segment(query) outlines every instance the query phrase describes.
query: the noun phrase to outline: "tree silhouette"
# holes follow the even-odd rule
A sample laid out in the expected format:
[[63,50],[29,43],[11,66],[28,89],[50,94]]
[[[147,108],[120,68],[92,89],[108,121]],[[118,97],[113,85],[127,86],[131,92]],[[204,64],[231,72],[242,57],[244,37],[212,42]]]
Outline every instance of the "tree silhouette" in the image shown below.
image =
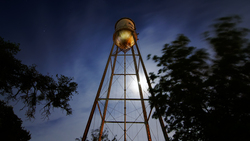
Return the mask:
[[5,140],[12,141],[27,141],[31,139],[31,135],[30,135],[29,131],[25,130],[21,125],[22,125],[22,120],[15,115],[11,106],[7,106],[6,103],[0,100],[0,128],[1,138]]
[[[99,137],[100,130],[98,129],[93,130],[91,132],[91,137],[92,135],[91,140],[92,141],[98,141]],[[108,138],[109,131],[106,129],[105,128],[102,134],[101,141],[110,141]],[[116,136],[111,140],[113,141],[117,141]]]
[[[188,46],[190,40],[183,35],[179,35],[176,40],[170,44],[166,44],[162,50],[163,56],[154,56],[153,59],[160,68],[157,74],[150,73],[151,80],[156,83],[154,87],[151,91],[156,96],[150,97],[151,107],[158,103],[160,114],[164,116],[167,124],[166,128],[168,132],[173,132],[174,134],[171,140],[202,140],[206,141],[237,140],[248,140],[250,132],[250,108],[249,110],[250,94],[250,46],[249,41],[245,38],[249,30],[245,28],[238,27],[240,20],[240,16],[234,16],[230,17],[224,17],[217,20],[210,32],[205,32],[205,37],[215,54],[215,57],[210,57],[206,50]],[[155,112],[153,117],[157,118],[158,116]]]
[[[91,141],[98,141],[99,137],[100,130],[98,129],[93,129],[91,132]],[[105,128],[102,134],[101,141],[110,141],[108,137],[109,131],[106,129]],[[81,141],[82,139],[82,137],[78,138],[76,138],[75,141]],[[117,141],[116,136],[113,136],[115,137],[111,140],[113,141]],[[89,141],[88,139],[87,141]]]
[[43,117],[46,118],[51,114],[50,112],[51,108],[60,108],[66,111],[67,116],[73,112],[68,102],[75,92],[77,93],[76,88],[77,90],[77,83],[72,82],[72,78],[67,77],[63,75],[56,75],[57,80],[54,80],[52,76],[42,74],[37,71],[35,65],[30,66],[20,63],[22,62],[14,57],[20,51],[19,46],[21,44],[12,43],[8,41],[4,41],[4,39],[0,37],[0,67],[1,65],[0,74],[0,94],[8,100],[13,100],[17,101],[21,100],[25,105],[23,108],[27,107],[26,116],[29,118],[33,118],[36,111],[36,107],[39,105],[43,105],[42,112]]

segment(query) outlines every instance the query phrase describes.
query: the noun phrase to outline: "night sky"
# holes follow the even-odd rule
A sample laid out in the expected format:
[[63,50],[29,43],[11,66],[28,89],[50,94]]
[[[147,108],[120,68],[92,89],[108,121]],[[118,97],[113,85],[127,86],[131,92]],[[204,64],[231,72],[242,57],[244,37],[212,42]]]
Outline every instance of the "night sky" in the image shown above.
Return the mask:
[[12,42],[20,43],[21,50],[16,57],[25,64],[29,65],[36,64],[38,72],[51,75],[62,74],[70,77],[74,77],[74,81],[78,83],[78,92],[80,93],[72,98],[71,105],[74,113],[70,116],[66,116],[66,113],[56,108],[48,120],[42,120],[38,108],[35,120],[29,121],[25,118],[25,111],[19,111],[21,103],[14,104],[15,113],[23,120],[24,127],[31,132],[32,137],[31,141],[53,141],[57,140],[64,141],[72,141],[83,134],[87,121],[108,57],[113,42],[112,40],[116,21],[124,17],[130,17],[135,23],[139,37],[138,44],[148,72],[157,70],[156,66],[153,62],[146,59],[148,54],[159,54],[164,44],[168,43],[174,40],[178,34],[185,34],[191,41],[190,45],[200,48],[207,48],[208,46],[203,37],[202,33],[210,29],[209,27],[215,19],[223,16],[240,15],[243,20],[242,26],[250,28],[250,0],[133,0],[73,0],[0,0],[0,36]]

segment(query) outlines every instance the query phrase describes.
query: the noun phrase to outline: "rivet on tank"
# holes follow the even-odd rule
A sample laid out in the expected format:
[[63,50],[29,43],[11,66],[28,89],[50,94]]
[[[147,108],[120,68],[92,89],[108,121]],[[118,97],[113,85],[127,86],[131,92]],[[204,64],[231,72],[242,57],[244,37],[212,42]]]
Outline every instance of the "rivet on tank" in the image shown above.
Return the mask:
[[135,23],[129,18],[122,18],[116,22],[115,27],[115,32],[113,36],[113,40],[115,44],[116,45],[123,50],[126,50],[132,47],[135,44],[134,37],[136,41],[137,39],[137,35],[135,31],[136,30]]

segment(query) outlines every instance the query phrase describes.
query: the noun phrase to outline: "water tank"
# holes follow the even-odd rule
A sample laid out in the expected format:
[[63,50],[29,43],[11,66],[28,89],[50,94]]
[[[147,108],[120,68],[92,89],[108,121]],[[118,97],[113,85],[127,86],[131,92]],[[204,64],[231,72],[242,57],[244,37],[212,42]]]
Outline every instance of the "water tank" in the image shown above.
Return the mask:
[[115,32],[113,36],[113,40],[114,42],[119,48],[124,49],[128,49],[134,45],[135,43],[133,36],[133,34],[135,38],[137,41],[137,35],[135,31],[136,30],[135,23],[129,18],[122,18],[116,22],[115,27]]

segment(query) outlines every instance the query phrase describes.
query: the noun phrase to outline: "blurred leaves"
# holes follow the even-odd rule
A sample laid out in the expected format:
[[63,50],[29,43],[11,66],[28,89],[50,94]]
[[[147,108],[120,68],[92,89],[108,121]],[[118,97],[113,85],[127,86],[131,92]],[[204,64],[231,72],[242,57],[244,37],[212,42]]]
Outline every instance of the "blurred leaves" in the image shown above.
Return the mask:
[[[91,132],[91,141],[98,141],[99,139],[100,130],[98,129],[93,129]],[[107,128],[105,128],[103,132],[101,137],[101,141],[110,141],[109,137],[108,139],[109,132]],[[112,140],[113,141],[117,141],[116,136],[116,134]],[[88,139],[87,141],[89,141]]]
[[27,107],[26,116],[29,118],[33,118],[36,111],[36,107],[39,105],[43,105],[41,112],[44,118],[48,118],[50,114],[51,108],[60,108],[66,111],[66,115],[72,114],[72,110],[70,107],[69,102],[74,93],[77,93],[76,88],[77,90],[77,83],[72,82],[73,78],[70,78],[63,75],[56,75],[57,81],[51,76],[42,74],[37,71],[35,65],[29,66],[22,64],[20,60],[16,59],[14,55],[15,55],[20,51],[19,44],[17,44],[5,41],[3,38],[0,38],[0,67],[1,65],[0,74],[0,94],[9,100],[13,100],[22,101],[25,105],[22,109]]
[[165,44],[162,50],[162,56],[154,56],[152,59],[156,62],[159,69],[157,74],[150,72],[150,78],[155,84],[154,88],[150,90],[153,96],[150,99],[151,107],[156,105],[159,106],[159,111],[154,113],[153,117],[156,118],[160,115],[164,116],[167,124],[166,128],[168,132],[173,132],[174,134],[171,140],[230,140],[247,140],[250,133],[250,110],[249,106],[250,98],[249,94],[250,90],[250,47],[249,40],[245,38],[249,30],[245,28],[237,27],[241,20],[239,16],[234,16],[230,17],[225,17],[217,19],[211,30],[204,33],[206,39],[215,53],[214,59],[205,50],[200,47],[199,49],[188,45],[190,41],[187,37],[182,34],[178,35],[177,39],[169,44]]
[[6,103],[0,100],[0,128],[1,138],[5,140],[12,141],[27,141],[31,139],[31,135],[30,135],[29,131],[25,130],[22,126],[22,120],[15,115],[13,109],[13,107],[9,106],[6,105]]

